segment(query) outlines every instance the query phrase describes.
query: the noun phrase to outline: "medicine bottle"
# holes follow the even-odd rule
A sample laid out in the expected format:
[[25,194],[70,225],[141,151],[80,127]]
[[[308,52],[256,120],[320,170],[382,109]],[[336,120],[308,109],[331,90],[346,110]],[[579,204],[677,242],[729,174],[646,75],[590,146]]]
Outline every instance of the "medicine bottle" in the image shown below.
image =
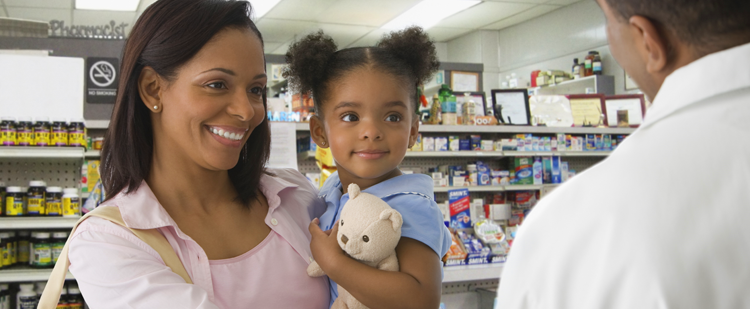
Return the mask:
[[31,283],[19,284],[20,290],[16,296],[16,308],[18,309],[37,308],[37,294],[34,290],[34,284]]
[[6,213],[5,211],[6,216],[24,216],[24,197],[26,194],[22,192],[21,187],[15,186],[11,186],[6,188],[6,197],[5,201]]
[[584,76],[589,76],[593,75],[593,64],[595,56],[595,55],[599,53],[595,51],[589,51],[588,55],[585,57],[584,66]]
[[45,215],[46,211],[45,206],[45,182],[37,180],[33,180],[29,182],[29,188],[27,192],[27,214],[30,216],[34,216]]
[[35,261],[36,257],[34,253],[34,243],[35,245],[37,234],[40,232],[31,232],[29,240],[29,266],[32,266],[37,262]]
[[46,191],[46,216],[62,216],[62,199],[63,193],[61,187],[48,187]]
[[53,265],[52,262],[52,255],[50,237],[50,233],[46,232],[38,232],[34,240],[33,247],[34,263],[31,267],[40,268],[49,268]]
[[80,216],[80,199],[78,195],[78,189],[74,188],[66,188],[63,190],[64,194],[62,198],[63,217],[76,217]]
[[36,120],[34,127],[34,136],[35,146],[45,147],[51,145],[51,126],[48,117],[44,117]]
[[29,246],[30,240],[30,231],[18,231],[17,246],[17,264],[24,265],[28,265],[29,263],[30,250]]
[[67,290],[64,286],[61,290],[61,295],[58,302],[57,309],[69,309],[68,294]]
[[16,145],[21,146],[28,146],[32,145],[33,137],[33,125],[32,121],[30,117],[20,117],[16,127],[16,141],[17,139]]
[[68,305],[70,309],[83,309],[83,302],[84,304],[83,298],[78,287],[78,285],[74,285],[72,283],[68,288]]
[[63,248],[67,240],[68,234],[67,232],[55,232],[52,237],[51,248],[53,264],[55,264],[60,256]]
[[52,136],[51,141],[53,146],[57,146],[59,147],[63,146],[67,146],[68,142],[68,126],[66,120],[63,118],[54,118],[52,121],[51,128]]
[[10,236],[7,232],[3,232],[1,233],[0,234],[0,268],[5,269],[9,267],[10,267],[10,261],[11,263],[9,248],[9,244],[8,246]]
[[5,308],[10,309],[11,302],[10,299],[11,298],[10,294],[9,285],[7,284],[0,284],[0,308],[7,309]]
[[4,146],[16,146],[16,119],[13,117],[2,117],[0,120],[0,144]]
[[594,75],[601,75],[603,71],[603,69],[601,57],[599,53],[595,51],[594,52],[595,54],[593,59],[592,66],[592,70]]
[[16,233],[17,232],[8,232],[9,236],[9,242],[10,244],[9,249],[9,253],[11,261],[10,265],[12,266],[17,264],[18,263],[17,259],[17,255],[18,239]]
[[73,119],[68,126],[68,145],[71,146],[81,147],[85,147],[87,143],[86,140],[86,129],[85,124],[83,119],[77,118],[79,119]]

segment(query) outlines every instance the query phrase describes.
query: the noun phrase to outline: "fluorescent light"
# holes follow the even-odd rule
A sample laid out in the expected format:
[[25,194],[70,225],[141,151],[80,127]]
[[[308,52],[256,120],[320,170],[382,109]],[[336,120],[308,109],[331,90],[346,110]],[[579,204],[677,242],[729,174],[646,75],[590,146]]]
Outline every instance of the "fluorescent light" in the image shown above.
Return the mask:
[[427,29],[431,28],[444,19],[482,2],[483,1],[465,0],[424,0],[383,26],[382,29],[393,30],[399,30],[414,25]]
[[259,19],[267,13],[282,0],[248,0],[251,4],[253,13],[255,20]]
[[82,10],[98,10],[121,11],[136,11],[141,0],[75,0],[75,8]]

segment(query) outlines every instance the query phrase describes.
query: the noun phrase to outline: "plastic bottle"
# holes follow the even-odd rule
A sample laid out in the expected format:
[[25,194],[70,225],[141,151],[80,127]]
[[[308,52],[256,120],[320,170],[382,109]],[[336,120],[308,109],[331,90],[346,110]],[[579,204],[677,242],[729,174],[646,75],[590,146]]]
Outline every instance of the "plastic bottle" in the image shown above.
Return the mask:
[[581,76],[581,74],[579,60],[578,58],[575,58],[574,61],[572,68],[572,73],[574,77],[574,79],[579,79]]
[[33,267],[36,262],[36,257],[34,253],[34,248],[36,240],[37,241],[36,237],[39,232],[32,232],[30,233],[29,242],[29,260],[28,265],[32,267]]
[[15,146],[17,141],[16,134],[16,119],[13,117],[2,117],[0,120],[0,145],[5,146]]
[[86,130],[85,123],[84,119],[78,118],[76,119],[72,119],[68,127],[68,145],[71,146],[82,147],[86,147],[87,144],[86,139]]
[[4,232],[0,233],[0,268],[4,269],[10,266],[10,261],[8,241],[10,237],[8,233],[7,232]]
[[49,268],[53,266],[52,259],[52,253],[50,237],[50,233],[46,232],[37,232],[35,240],[34,238],[33,249],[34,262],[31,267],[38,268]]
[[5,214],[5,207],[6,191],[6,187],[5,183],[0,181],[0,216],[4,216]]
[[544,184],[543,183],[543,171],[541,159],[542,158],[536,157],[532,166],[533,174],[533,184],[538,185]]
[[78,287],[78,285],[71,284],[68,288],[68,303],[69,309],[83,309],[83,298]]
[[10,297],[11,299],[10,294],[9,285],[7,284],[0,284],[0,308],[3,309],[10,309],[10,303],[11,305]]
[[19,284],[20,290],[16,297],[16,309],[36,309],[38,300],[37,298],[37,294],[34,290],[34,284],[31,283]]
[[80,216],[80,199],[78,195],[78,189],[74,188],[66,188],[62,191],[64,192],[62,199],[63,217],[76,217]]
[[67,232],[56,232],[52,234],[51,248],[53,264],[55,264],[59,258],[62,252],[62,250],[67,240],[68,234]]
[[27,215],[32,216],[38,216],[46,214],[45,201],[45,182],[38,180],[33,180],[29,182],[29,188],[27,192]]
[[34,125],[34,146],[45,147],[51,145],[51,126],[48,117],[43,117],[38,119],[37,119]]
[[28,265],[29,261],[30,251],[29,247],[30,239],[30,231],[20,231],[18,233],[17,250],[16,248],[17,254],[17,264],[24,265]]
[[67,122],[65,118],[55,118],[52,120],[51,129],[52,136],[51,139],[51,145],[61,147],[67,146],[68,142],[68,126]]
[[32,121],[30,117],[20,117],[16,127],[16,145],[21,146],[28,146],[32,145],[33,139],[33,125]]
[[10,265],[12,266],[17,264],[18,263],[17,259],[17,255],[18,239],[16,233],[16,232],[11,231],[13,232],[8,232],[10,238],[9,239],[9,247]]
[[62,196],[63,196],[61,187],[48,187],[46,195],[46,216],[62,216]]

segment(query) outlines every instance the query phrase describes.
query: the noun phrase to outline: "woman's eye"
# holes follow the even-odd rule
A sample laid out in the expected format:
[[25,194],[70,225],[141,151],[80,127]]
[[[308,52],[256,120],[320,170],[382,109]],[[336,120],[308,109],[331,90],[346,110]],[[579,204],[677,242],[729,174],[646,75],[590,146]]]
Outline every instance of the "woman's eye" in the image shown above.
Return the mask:
[[401,121],[401,117],[398,115],[394,115],[396,114],[387,116],[386,121],[392,122],[396,122]]
[[353,114],[345,114],[341,119],[346,122],[350,122],[357,121],[359,120],[357,116]]
[[250,93],[252,93],[256,95],[262,95],[265,90],[265,88],[263,87],[254,87],[250,89]]
[[219,89],[225,89],[227,88],[225,84],[222,82],[213,82],[206,85],[210,88]]

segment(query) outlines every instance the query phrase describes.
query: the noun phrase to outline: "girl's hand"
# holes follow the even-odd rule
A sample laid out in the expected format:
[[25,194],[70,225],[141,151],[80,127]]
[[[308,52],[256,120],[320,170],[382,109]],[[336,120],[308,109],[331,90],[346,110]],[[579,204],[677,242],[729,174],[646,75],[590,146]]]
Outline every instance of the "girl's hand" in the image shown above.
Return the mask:
[[328,272],[329,267],[336,265],[338,260],[346,257],[343,251],[340,247],[337,240],[338,230],[338,220],[332,229],[327,231],[322,231],[318,225],[320,220],[316,218],[309,224],[309,230],[312,237],[310,245],[312,254],[315,260],[325,272]]

